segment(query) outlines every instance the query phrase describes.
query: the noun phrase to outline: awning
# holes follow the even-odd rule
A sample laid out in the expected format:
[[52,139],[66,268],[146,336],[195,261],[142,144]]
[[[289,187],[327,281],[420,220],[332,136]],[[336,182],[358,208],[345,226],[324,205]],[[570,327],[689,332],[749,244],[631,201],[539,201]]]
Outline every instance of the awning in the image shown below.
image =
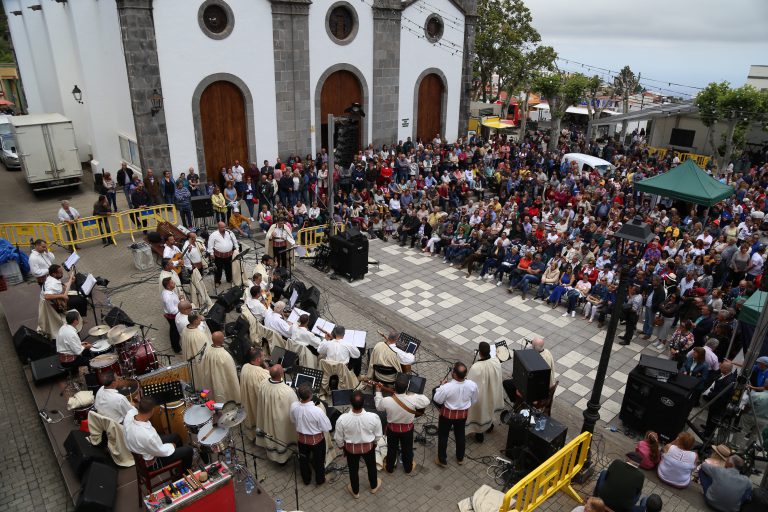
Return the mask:
[[758,320],[764,307],[768,296],[768,292],[759,291],[755,291],[744,304],[738,317],[739,320],[751,325],[757,325]]
[[[566,113],[578,115],[589,115],[588,107],[576,106],[571,106],[566,109]],[[547,103],[541,103],[533,106],[532,108],[543,110],[549,110],[550,108]],[[611,110],[604,109],[601,113],[612,115],[621,115],[618,112]]]
[[498,117],[487,117],[482,120],[482,125],[490,128],[497,129],[501,129],[514,128],[515,126],[514,121],[510,120],[503,120]]
[[635,191],[639,191],[710,207],[734,194],[733,187],[723,184],[709,175],[696,165],[693,161],[689,159],[665,173],[635,183],[634,187]]

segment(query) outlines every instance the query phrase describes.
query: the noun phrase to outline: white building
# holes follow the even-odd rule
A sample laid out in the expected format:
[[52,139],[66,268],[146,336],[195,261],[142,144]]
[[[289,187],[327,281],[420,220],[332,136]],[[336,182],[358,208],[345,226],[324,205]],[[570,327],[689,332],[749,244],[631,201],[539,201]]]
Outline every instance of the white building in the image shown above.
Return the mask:
[[768,90],[768,65],[751,65],[748,74],[746,83],[754,87],[759,90]]
[[[74,121],[81,160],[97,160],[101,168],[116,169],[122,160],[137,168],[172,169],[176,175],[192,165],[203,174],[235,162],[259,162],[296,154],[304,157],[328,146],[323,131],[328,113],[339,115],[353,102],[359,102],[366,114],[361,127],[360,146],[390,144],[409,137],[431,139],[437,132],[451,140],[466,130],[474,25],[476,0],[363,0],[358,2],[326,0],[79,0],[3,0],[30,113],[59,112]],[[82,104],[71,94],[75,86],[82,91]]]

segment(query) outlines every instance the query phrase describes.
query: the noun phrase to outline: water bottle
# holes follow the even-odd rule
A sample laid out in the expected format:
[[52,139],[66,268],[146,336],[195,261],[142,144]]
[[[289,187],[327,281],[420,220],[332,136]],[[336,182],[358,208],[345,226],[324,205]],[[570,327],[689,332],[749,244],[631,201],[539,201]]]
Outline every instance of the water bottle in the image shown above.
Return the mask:
[[283,500],[279,498],[278,497],[275,501],[276,508],[276,512],[284,512],[283,509]]
[[227,449],[225,452],[225,461],[227,465],[230,465],[231,463],[231,453],[230,449]]
[[249,475],[244,482],[245,492],[250,495],[253,491],[255,487],[255,485],[252,477]]
[[546,416],[542,415],[540,415],[537,420],[536,427],[536,431],[541,431],[545,430],[547,420]]

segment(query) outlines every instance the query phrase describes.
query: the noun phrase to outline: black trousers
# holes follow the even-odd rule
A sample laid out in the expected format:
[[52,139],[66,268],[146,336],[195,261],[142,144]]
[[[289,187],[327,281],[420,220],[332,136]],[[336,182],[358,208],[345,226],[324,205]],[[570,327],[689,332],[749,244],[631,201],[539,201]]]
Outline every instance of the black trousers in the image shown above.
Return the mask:
[[456,458],[460,461],[464,460],[466,443],[465,434],[466,418],[451,420],[440,415],[438,425],[438,457],[441,463],[447,463],[447,450],[448,438],[451,430],[453,428],[456,446]]
[[402,451],[402,461],[406,473],[410,473],[412,468],[413,460],[413,446],[414,432],[413,429],[409,431],[400,433],[388,430],[386,434],[387,438],[387,446],[386,469],[389,473],[393,472],[399,451]]
[[628,343],[629,343],[634,335],[639,317],[639,315],[633,311],[625,313],[626,327],[626,331],[623,340]]
[[315,472],[315,484],[320,485],[325,482],[325,463],[326,443],[324,438],[321,442],[316,445],[307,445],[302,443],[298,443],[299,459],[299,466],[302,479],[305,485],[311,484],[312,470]]
[[181,471],[184,472],[192,466],[192,461],[194,453],[193,448],[189,446],[183,446],[182,440],[178,434],[166,434],[160,436],[163,443],[171,443],[175,444],[176,448],[170,456],[157,458],[156,466],[164,467],[177,461],[181,461]]
[[170,342],[173,349],[177,354],[181,352],[180,337],[175,321],[175,319],[171,318],[165,317],[169,325]]
[[225,274],[227,283],[232,283],[232,256],[225,258],[215,258],[214,261],[216,269],[215,272],[215,284],[221,284],[222,271]]
[[[109,223],[108,217],[104,217],[97,220],[100,228],[101,235],[106,235],[104,234],[111,235],[111,229]],[[115,243],[114,237],[106,237],[101,241],[105,245],[110,245]]]
[[362,458],[367,468],[368,479],[371,490],[373,489],[378,485],[378,481],[376,465],[375,448],[364,454],[352,454],[345,451],[346,455],[350,478],[350,483],[354,494],[359,494],[359,476],[358,474],[361,457]]

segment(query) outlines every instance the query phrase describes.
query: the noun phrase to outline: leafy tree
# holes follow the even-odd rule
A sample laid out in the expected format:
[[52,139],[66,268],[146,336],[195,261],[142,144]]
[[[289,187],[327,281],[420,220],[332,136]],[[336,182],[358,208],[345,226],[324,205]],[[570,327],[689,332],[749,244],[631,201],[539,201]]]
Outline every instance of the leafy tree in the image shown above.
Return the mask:
[[[724,170],[731,161],[736,147],[734,143],[735,137],[740,140],[743,147],[743,137],[736,135],[745,133],[747,128],[753,123],[762,121],[764,117],[768,115],[768,91],[759,91],[748,84],[732,90],[728,82],[716,83],[712,82],[698,94],[694,101],[699,110],[699,114],[702,121],[709,129],[708,136],[711,154],[715,156],[720,156],[720,168]],[[726,128],[722,152],[719,152],[714,143],[713,126],[718,123],[725,123]]]
[[[632,94],[636,94],[642,90],[640,86],[640,74],[635,75],[629,66],[624,66],[617,76],[614,79],[614,86],[616,95],[620,96],[622,100],[622,112],[625,114],[629,112],[629,98]],[[621,139],[622,143],[625,140],[628,123],[626,120],[622,122]]]
[[[478,0],[478,19],[475,40],[475,62],[474,71],[476,88],[473,95],[477,99],[494,102],[498,99],[500,91],[507,90],[511,81],[520,81],[521,71],[527,58],[547,60],[550,55],[553,62],[555,54],[551,48],[536,51],[536,47],[541,38],[537,30],[531,25],[532,15],[522,0]],[[493,76],[498,75],[498,92],[493,92]]]
[[549,106],[551,119],[550,124],[550,136],[549,149],[554,151],[557,147],[560,131],[561,121],[567,108],[581,101],[589,84],[589,80],[585,75],[578,73],[567,75],[560,73],[552,73],[539,76],[533,85],[534,89],[547,98]]
[[605,84],[599,76],[595,75],[588,79],[585,92],[588,116],[587,138],[590,139],[594,138],[595,134],[596,125],[595,121],[599,119],[602,113],[608,105],[608,102],[599,102],[596,96],[603,94],[609,96],[612,100],[615,96],[615,87],[609,84]]
[[537,46],[532,48],[523,46],[514,50],[511,55],[512,60],[508,66],[510,70],[505,89],[507,94],[507,98],[502,106],[502,117],[505,117],[511,98],[521,91],[525,92],[520,107],[521,122],[519,133],[524,134],[526,129],[528,110],[528,104],[532,85],[540,74],[545,71],[554,71],[557,54],[551,46]]

